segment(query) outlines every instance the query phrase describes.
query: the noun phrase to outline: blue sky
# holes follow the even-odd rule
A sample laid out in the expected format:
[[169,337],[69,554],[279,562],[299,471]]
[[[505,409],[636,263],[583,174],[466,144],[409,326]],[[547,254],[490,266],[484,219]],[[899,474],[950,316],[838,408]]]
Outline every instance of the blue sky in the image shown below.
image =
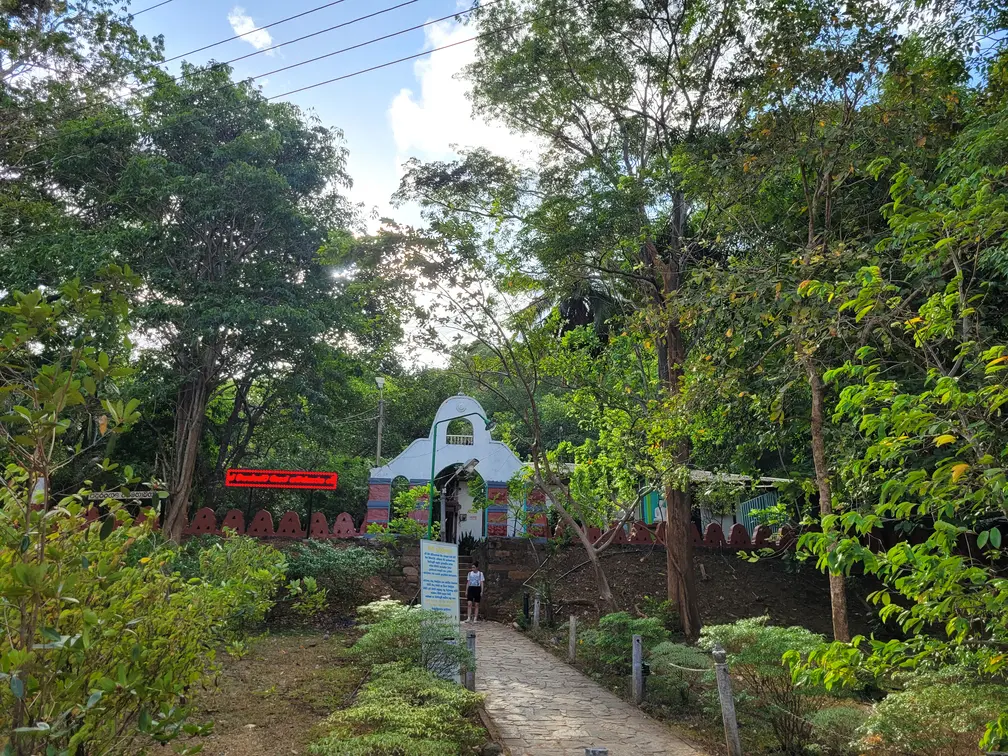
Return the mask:
[[[343,128],[350,153],[349,169],[354,182],[351,198],[409,223],[419,221],[415,208],[389,209],[388,198],[398,185],[400,164],[413,155],[426,160],[452,157],[452,146],[487,146],[516,158],[522,151],[522,140],[499,127],[473,120],[464,85],[455,74],[472,59],[475,43],[469,43],[284,98],[316,113],[325,125]],[[175,0],[136,17],[134,23],[143,34],[164,34],[166,58],[325,4],[331,0]],[[360,22],[234,64],[236,78],[253,76],[457,12],[457,0],[414,0],[404,6]],[[256,81],[269,97],[474,35],[475,29],[450,20]],[[342,0],[331,7],[186,57],[192,63],[227,60],[399,4],[405,0]],[[153,3],[134,0],[134,12]],[[175,74],[181,60],[167,65]]]

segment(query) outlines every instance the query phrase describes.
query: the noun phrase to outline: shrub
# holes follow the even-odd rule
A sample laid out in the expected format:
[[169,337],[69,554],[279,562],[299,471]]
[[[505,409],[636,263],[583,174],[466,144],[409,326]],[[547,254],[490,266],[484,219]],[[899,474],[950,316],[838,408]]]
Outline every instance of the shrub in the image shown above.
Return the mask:
[[485,544],[485,539],[479,539],[470,533],[464,533],[458,540],[458,547],[460,556],[470,556],[477,552],[479,547]]
[[385,599],[360,608],[359,615],[367,623],[365,634],[352,646],[352,653],[363,663],[372,666],[398,661],[422,668],[442,677],[454,676],[460,668],[474,661],[457,627],[441,613],[403,605],[398,602]]
[[277,592],[284,579],[287,564],[283,553],[258,539],[235,534],[212,542],[198,553],[199,571],[197,579],[210,589],[220,593],[217,600],[230,609],[226,621],[219,629],[223,640],[239,637],[259,625],[273,604]]
[[858,745],[858,731],[867,718],[867,713],[864,709],[854,706],[834,706],[822,709],[811,716],[813,741],[817,752],[827,756],[854,756],[860,752]]
[[292,607],[295,612],[305,617],[311,617],[323,612],[327,605],[327,589],[319,587],[316,580],[310,576],[292,581],[288,584],[289,595],[292,600]]
[[625,612],[618,612],[602,616],[596,628],[582,631],[580,641],[580,650],[587,665],[593,670],[602,674],[627,675],[631,673],[632,645],[632,635],[641,635],[645,650],[651,648],[668,639],[668,634],[660,620],[650,617],[635,619]]
[[977,745],[984,734],[987,723],[1008,709],[1008,686],[978,683],[963,669],[958,681],[937,680],[931,675],[922,675],[909,681],[906,689],[890,694],[875,706],[863,728],[862,746],[870,753],[897,756],[912,754],[920,756],[952,756],[978,752]]
[[681,619],[677,608],[675,604],[667,599],[661,600],[648,596],[644,596],[642,604],[642,609],[645,616],[655,618],[661,621],[666,630],[672,633],[679,633],[682,629]]
[[357,616],[360,623],[366,627],[402,616],[410,607],[397,600],[385,597],[357,608]]
[[664,641],[653,648],[650,655],[650,663],[652,674],[647,683],[648,698],[654,702],[672,705],[685,705],[696,699],[705,686],[704,682],[712,667],[712,659],[710,655],[692,646]]
[[[156,551],[128,565],[127,554],[133,543],[150,537],[148,526],[133,525],[122,508],[113,508],[102,521],[81,528],[83,513],[80,503],[69,497],[52,510],[31,514],[30,533],[38,533],[45,516],[44,550],[32,545],[34,560],[0,572],[0,602],[9,607],[25,607],[27,611],[5,611],[0,620],[0,731],[8,735],[11,753],[64,752],[105,753],[127,749],[138,738],[170,739],[184,728],[186,691],[204,676],[206,665],[213,657],[217,629],[226,624],[232,610],[228,594],[200,582],[188,583],[167,568],[167,555]],[[21,548],[21,536],[13,544],[6,536],[0,544],[0,562],[10,565]],[[12,523],[6,506],[0,524]],[[15,478],[8,467],[8,484]],[[118,520],[120,527],[105,525]]]
[[437,677],[428,671],[397,662],[376,667],[372,672],[372,678],[363,688],[353,706],[332,715],[326,723],[330,733],[310,746],[310,752],[319,756],[450,756],[470,752],[484,741],[484,732],[471,721],[484,697]]
[[158,536],[161,548],[170,548],[173,552],[171,567],[185,579],[198,578],[202,576],[200,562],[202,553],[208,549],[218,544],[223,540],[222,536],[204,534],[189,538],[179,546],[165,541]]
[[[221,632],[248,603],[246,580],[254,585],[256,607],[277,584],[282,570],[247,570],[255,560],[216,565],[216,580],[184,579],[171,565],[177,552],[152,535],[148,524],[137,525],[123,506],[111,501],[99,520],[88,524],[84,516],[84,490],[58,499],[50,487],[65,488],[68,480],[79,480],[97,444],[111,449],[113,437],[139,420],[138,400],[125,398],[116,383],[131,371],[99,346],[128,332],[125,291],[140,282],[126,269],[108,268],[98,286],[88,287],[74,279],[56,290],[11,295],[17,305],[0,307],[0,351],[2,358],[0,437],[0,624],[0,736],[6,755],[135,753],[149,745],[150,738],[162,741],[200,728],[184,725],[186,692],[203,678]],[[128,464],[121,469],[120,485],[136,488],[142,482]],[[111,482],[118,465],[106,459],[99,465],[104,481]]]
[[331,607],[344,614],[349,614],[353,607],[360,602],[364,583],[368,579],[391,567],[391,560],[385,552],[359,546],[339,547],[322,541],[308,540],[289,547],[287,577],[297,580],[307,578],[313,578],[326,593]]
[[718,642],[725,648],[731,673],[741,680],[744,697],[740,697],[740,706],[746,708],[760,720],[769,722],[782,751],[789,754],[802,754],[811,742],[813,729],[810,718],[824,704],[824,691],[810,686],[798,687],[793,683],[790,671],[782,662],[782,657],[791,650],[805,656],[824,642],[823,637],[800,627],[780,627],[767,624],[768,617],[743,619],[731,624],[703,627],[699,645],[710,652]]

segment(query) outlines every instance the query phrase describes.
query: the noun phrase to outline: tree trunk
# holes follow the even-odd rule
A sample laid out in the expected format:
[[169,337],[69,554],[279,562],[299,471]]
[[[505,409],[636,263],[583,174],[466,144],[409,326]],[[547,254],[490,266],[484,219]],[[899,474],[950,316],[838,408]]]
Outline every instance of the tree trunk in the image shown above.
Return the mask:
[[560,510],[568,526],[574,528],[591,564],[597,584],[599,602],[606,612],[615,612],[617,608],[603,567],[599,556],[599,552],[589,540],[586,527],[580,527],[566,511]]
[[[665,487],[666,507],[666,561],[668,600],[678,607],[684,634],[691,641],[699,636],[701,623],[696,592],[696,584],[693,560],[693,545],[690,530],[692,519],[691,503],[688,490],[677,490],[671,483]],[[665,373],[663,377],[667,391],[673,396],[680,390],[679,384],[685,359],[685,348],[677,321],[670,319],[666,330],[664,348],[659,350],[660,357],[664,353],[664,360],[659,360],[659,371]],[[689,439],[676,440],[674,453],[676,461],[682,467],[688,466],[691,452]],[[671,298],[678,285],[678,267],[672,267],[673,275],[665,275],[666,299]]]
[[[617,610],[610,586],[599,556],[599,552],[588,538],[587,529],[580,526],[565,507],[554,500],[554,507],[567,527],[572,529],[585,550],[588,559],[593,569],[597,585],[599,602],[607,612],[613,612]],[[546,496],[552,500],[548,486],[540,489]],[[554,492],[561,487],[557,486],[553,490]]]
[[166,536],[178,543],[187,524],[196,461],[208,399],[208,384],[201,374],[190,379],[180,388],[177,401],[174,443],[174,455],[170,491],[163,529]]
[[667,516],[665,535],[668,600],[678,608],[684,634],[690,640],[696,639],[699,635],[701,624],[696,594],[696,584],[693,560],[693,544],[689,528],[691,524],[691,506],[687,492],[675,490],[674,486],[668,485],[665,490]]
[[252,380],[248,379],[235,384],[235,389],[231,412],[218,438],[218,454],[207,488],[207,498],[211,507],[216,507],[221,500],[224,489],[223,483],[226,468],[229,464],[229,453],[233,436],[241,418],[241,413]]
[[[820,516],[832,514],[831,489],[826,459],[823,425],[824,407],[824,385],[812,360],[806,356],[804,360],[811,391],[811,441],[819,498]],[[834,637],[838,641],[850,641],[847,611],[846,589],[843,574],[834,574],[831,570],[829,574],[830,592]]]
[[596,580],[601,608],[607,613],[611,613],[618,610],[610,588],[609,583],[597,551],[592,546],[588,551],[588,555],[594,571]]

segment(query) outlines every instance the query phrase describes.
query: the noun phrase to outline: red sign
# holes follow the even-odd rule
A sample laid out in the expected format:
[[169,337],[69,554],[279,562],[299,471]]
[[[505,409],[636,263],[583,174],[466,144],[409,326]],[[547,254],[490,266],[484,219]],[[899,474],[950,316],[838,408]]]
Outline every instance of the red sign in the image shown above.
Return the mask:
[[317,490],[337,490],[338,475],[334,472],[278,470],[229,469],[226,471],[225,485],[229,487]]

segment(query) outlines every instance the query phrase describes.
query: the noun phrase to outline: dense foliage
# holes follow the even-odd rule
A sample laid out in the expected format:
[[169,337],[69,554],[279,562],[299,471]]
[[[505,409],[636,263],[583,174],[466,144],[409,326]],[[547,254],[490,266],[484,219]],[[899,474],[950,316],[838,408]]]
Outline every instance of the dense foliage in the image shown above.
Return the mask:
[[[1008,591],[1005,580],[1008,328],[1008,54],[1004,6],[984,0],[830,3],[825,0],[605,0],[572,6],[561,0],[501,0],[474,8],[476,55],[464,73],[476,111],[526,136],[535,159],[520,164],[477,147],[442,162],[409,161],[397,199],[419,204],[426,226],[363,234],[363,216],[342,196],[350,182],[342,136],[290,104],[272,101],[222,65],[184,66],[176,78],[158,68],[163,41],[141,37],[120,4],[11,1],[0,4],[0,544],[4,561],[3,722],[19,754],[48,739],[53,747],[122,748],[108,733],[170,735],[180,722],[179,692],[202,672],[209,640],[242,633],[273,601],[283,557],[239,538],[179,549],[155,543],[133,509],[102,505],[97,523],[77,529],[86,491],[152,487],[166,537],[176,542],[194,509],[267,506],[363,516],[377,440],[378,375],[389,375],[383,391],[385,457],[426,433],[437,405],[460,388],[476,394],[529,465],[514,489],[551,497],[553,514],[588,557],[604,612],[617,608],[601,556],[618,531],[590,540],[586,529],[635,520],[641,496],[661,492],[667,545],[664,620],[610,616],[586,637],[587,655],[600,670],[623,673],[621,648],[636,629],[657,646],[673,628],[696,640],[702,626],[689,532],[696,505],[728,514],[743,486],[690,486],[694,469],[787,478],[774,522],[801,525],[800,553],[829,575],[834,642],[752,621],[708,629],[702,637],[727,646],[757,715],[772,724],[782,749],[800,751],[834,718],[832,750],[842,750],[855,716],[817,711],[829,697],[862,686],[879,693],[860,743],[887,752],[1008,748],[1003,698],[1008,670]],[[381,567],[367,556],[309,544],[291,553],[296,603],[307,612]],[[223,488],[223,471],[234,465],[337,469],[341,488],[312,498],[285,492],[265,502]],[[432,661],[421,614],[391,608],[397,622],[376,618],[358,653],[383,664],[378,636],[423,666]],[[871,574],[886,640],[854,636],[847,614],[847,575]],[[420,345],[450,356],[451,371],[415,370],[402,356],[408,325]],[[978,697],[952,714],[933,681],[945,673],[967,676]],[[202,606],[208,621],[161,661],[144,654],[192,623],[191,606]],[[392,530],[419,535],[426,528],[407,517],[416,494],[398,503]]]
[[458,629],[441,613],[409,606],[393,600],[385,599],[358,608],[358,616],[367,631],[352,649],[354,655],[364,663],[371,666],[398,661],[444,676],[457,674],[460,667],[473,662],[471,655]]
[[287,574],[290,579],[312,579],[326,594],[329,605],[332,609],[343,614],[349,614],[362,595],[365,582],[391,566],[391,558],[383,551],[359,546],[339,547],[320,541],[308,540],[290,547],[287,552]]
[[769,625],[764,617],[740,620],[734,624],[710,626],[703,628],[700,645],[709,651],[718,643],[727,653],[728,663],[733,674],[742,684],[740,706],[751,707],[753,716],[770,723],[782,751],[788,754],[801,754],[812,741],[813,733],[812,715],[824,706],[823,690],[813,687],[796,685],[783,658],[787,653],[808,654],[822,644],[824,638],[800,627],[781,627]]
[[406,606],[396,601],[384,599],[358,608],[358,613],[366,631],[351,649],[352,658],[371,669],[370,678],[349,708],[334,713],[325,724],[327,734],[312,745],[311,752],[323,756],[340,754],[419,756],[451,756],[469,751],[483,742],[485,734],[474,718],[483,696],[468,691],[451,681],[461,668],[474,662],[456,628],[439,613]]
[[578,651],[590,669],[601,674],[618,675],[629,675],[631,670],[631,660],[629,652],[634,635],[640,635],[646,652],[667,640],[669,634],[658,619],[648,617],[642,618],[634,618],[626,612],[617,612],[601,617],[597,627],[584,630],[578,636]]
[[670,642],[663,642],[651,649],[650,656],[651,675],[648,679],[646,693],[649,701],[681,707],[698,705],[701,693],[705,690],[712,662],[710,654],[693,646]]
[[[129,271],[109,269],[107,283],[100,291],[69,282],[47,298],[39,292],[15,296],[15,304],[2,308],[1,361],[5,415],[0,416],[0,457],[4,462],[0,492],[0,593],[0,729],[8,753],[129,753],[138,741],[170,740],[182,732],[199,731],[198,724],[187,723],[186,692],[204,679],[219,644],[239,639],[248,628],[263,619],[283,578],[287,562],[279,551],[250,539],[234,537],[198,551],[198,569],[179,559],[184,575],[175,566],[181,552],[152,533],[153,511],[129,512],[122,504],[106,499],[95,522],[84,518],[87,487],[62,496],[52,490],[53,479],[65,465],[82,465],[140,417],[139,402],[122,397],[118,386],[130,373],[118,357],[100,348],[122,324],[126,306],[120,287],[130,284]],[[106,460],[88,465],[97,476],[133,487],[142,483],[131,469]]]

